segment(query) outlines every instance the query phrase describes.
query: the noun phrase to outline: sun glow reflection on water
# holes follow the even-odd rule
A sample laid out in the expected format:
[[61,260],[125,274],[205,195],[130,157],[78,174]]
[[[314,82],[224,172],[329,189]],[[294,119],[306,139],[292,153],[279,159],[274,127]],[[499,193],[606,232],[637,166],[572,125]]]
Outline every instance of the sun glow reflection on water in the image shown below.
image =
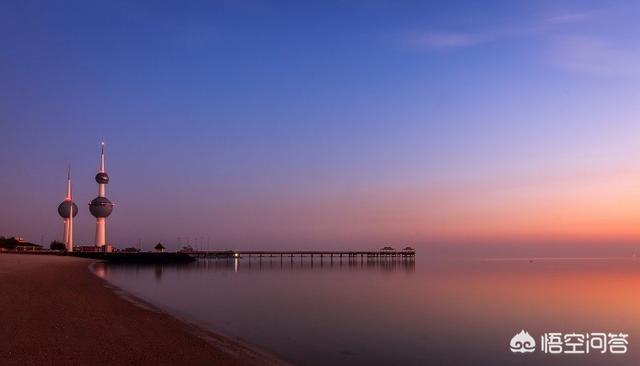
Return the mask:
[[[636,364],[640,359],[635,350],[635,335],[640,334],[640,292],[640,262],[624,259],[533,259],[470,260],[358,261],[281,259],[200,260],[190,265],[168,266],[96,265],[96,272],[102,273],[108,281],[161,308],[215,331],[242,339],[299,364],[314,365],[336,364],[405,365],[484,363],[498,365],[521,364],[596,365],[604,363],[618,365]],[[510,354],[509,339],[523,328],[536,337],[545,332],[624,332],[630,335],[629,353],[622,355],[580,355]]]

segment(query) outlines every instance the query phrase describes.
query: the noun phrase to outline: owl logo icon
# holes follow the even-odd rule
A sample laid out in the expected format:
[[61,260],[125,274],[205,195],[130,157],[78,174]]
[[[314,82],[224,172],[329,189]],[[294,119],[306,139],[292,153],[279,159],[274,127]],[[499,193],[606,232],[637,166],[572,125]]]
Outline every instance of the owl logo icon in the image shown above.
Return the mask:
[[510,348],[512,352],[517,353],[529,353],[535,351],[536,343],[534,339],[528,332],[522,330],[518,333],[510,340]]

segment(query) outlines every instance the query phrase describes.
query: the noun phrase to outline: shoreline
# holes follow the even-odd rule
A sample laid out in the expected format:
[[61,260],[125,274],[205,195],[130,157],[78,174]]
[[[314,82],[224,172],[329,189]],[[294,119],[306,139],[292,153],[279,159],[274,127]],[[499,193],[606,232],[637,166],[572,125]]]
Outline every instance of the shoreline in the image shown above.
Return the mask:
[[168,316],[182,323],[185,327],[185,331],[188,331],[200,338],[202,338],[215,347],[220,346],[226,349],[230,347],[239,347],[259,357],[265,357],[266,365],[277,366],[292,366],[292,364],[284,360],[278,356],[236,337],[206,328],[191,320],[186,316],[179,315],[163,309],[129,292],[101,277],[95,270],[95,264],[100,262],[95,260],[88,264],[89,273],[98,278],[103,282],[105,287],[111,290],[115,295],[132,304],[145,310]]
[[3,295],[0,299],[0,335],[4,340],[0,346],[0,365],[115,364],[164,365],[288,365],[288,363],[266,352],[229,337],[207,330],[185,319],[178,318],[104,280],[89,268],[96,260],[62,256],[47,256],[12,254],[0,254],[0,291]]

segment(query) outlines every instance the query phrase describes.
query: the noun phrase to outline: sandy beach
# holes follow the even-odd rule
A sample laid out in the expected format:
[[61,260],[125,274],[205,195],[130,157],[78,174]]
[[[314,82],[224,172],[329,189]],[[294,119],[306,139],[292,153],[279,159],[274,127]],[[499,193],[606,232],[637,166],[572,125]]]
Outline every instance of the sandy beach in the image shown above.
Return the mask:
[[107,283],[91,273],[88,268],[92,260],[60,256],[0,254],[0,347],[0,365],[235,365],[283,365],[276,358],[229,339],[186,324],[166,314],[143,304],[136,304],[117,295]]

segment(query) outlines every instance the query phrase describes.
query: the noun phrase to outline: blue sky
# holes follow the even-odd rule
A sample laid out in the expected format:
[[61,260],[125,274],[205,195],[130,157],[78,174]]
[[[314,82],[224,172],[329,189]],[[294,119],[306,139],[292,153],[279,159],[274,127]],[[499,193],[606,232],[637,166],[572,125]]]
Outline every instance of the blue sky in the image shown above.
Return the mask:
[[[337,246],[377,246],[379,242],[397,241],[417,243],[501,240],[558,239],[636,237],[627,230],[635,211],[619,219],[613,207],[616,199],[633,203],[636,197],[616,184],[636,182],[635,165],[640,70],[639,5],[629,1],[576,1],[504,2],[346,1],[245,1],[126,2],[122,1],[4,2],[0,11],[0,121],[3,138],[0,166],[2,170],[0,198],[9,209],[0,214],[0,233],[49,240],[62,235],[55,208],[64,193],[65,168],[71,163],[78,203],[90,202],[98,188],[93,184],[99,140],[107,141],[107,167],[112,179],[106,193],[117,205],[109,222],[109,240],[115,243],[177,241],[177,237],[205,238],[219,246],[317,246],[330,242]],[[559,207],[580,200],[570,192],[585,190],[584,180],[596,192],[600,184],[619,194],[594,200],[595,217],[569,220],[565,227],[551,228],[544,220],[532,228],[546,209],[564,217]],[[79,215],[76,238],[91,243],[94,225],[87,209]],[[592,220],[606,223],[601,232],[591,233]],[[519,214],[522,221],[497,224]]]

